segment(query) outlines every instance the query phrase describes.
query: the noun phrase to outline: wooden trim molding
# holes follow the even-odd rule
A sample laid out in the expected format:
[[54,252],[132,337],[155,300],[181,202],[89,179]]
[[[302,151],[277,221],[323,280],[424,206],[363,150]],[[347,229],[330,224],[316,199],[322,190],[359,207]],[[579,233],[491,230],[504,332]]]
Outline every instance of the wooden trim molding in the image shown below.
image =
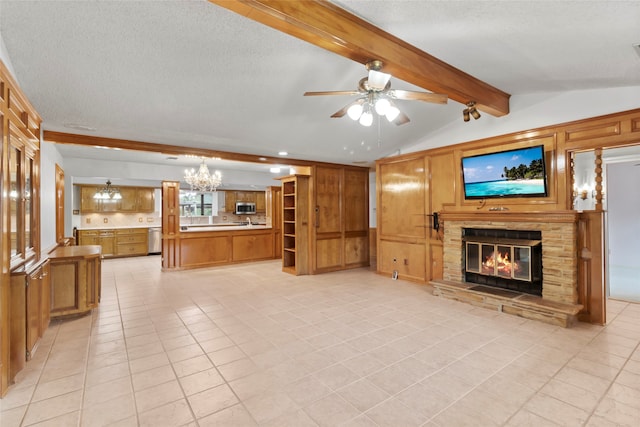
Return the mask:
[[445,227],[447,221],[481,221],[489,224],[492,222],[530,222],[563,223],[577,223],[579,214],[577,211],[556,211],[534,212],[485,211],[481,212],[445,212],[440,213],[441,220],[445,221]]
[[[283,164],[283,158],[223,151],[200,148],[155,143],[103,137],[43,130],[43,141],[60,144],[70,144],[90,146],[97,146],[147,152],[161,153],[169,155],[191,155],[201,157],[207,157],[211,158],[216,157],[225,160],[270,164]],[[285,163],[295,166],[302,166],[309,167],[315,165],[326,165],[344,167],[361,170],[370,168],[361,166],[356,166],[342,165],[297,159],[287,158]]]

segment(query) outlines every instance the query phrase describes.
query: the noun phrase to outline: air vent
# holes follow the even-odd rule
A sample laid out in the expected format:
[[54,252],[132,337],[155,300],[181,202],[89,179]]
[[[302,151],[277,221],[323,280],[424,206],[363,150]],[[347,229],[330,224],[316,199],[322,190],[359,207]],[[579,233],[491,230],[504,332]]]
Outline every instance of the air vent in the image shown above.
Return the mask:
[[176,156],[169,156],[165,158],[168,160],[178,160],[178,157]]

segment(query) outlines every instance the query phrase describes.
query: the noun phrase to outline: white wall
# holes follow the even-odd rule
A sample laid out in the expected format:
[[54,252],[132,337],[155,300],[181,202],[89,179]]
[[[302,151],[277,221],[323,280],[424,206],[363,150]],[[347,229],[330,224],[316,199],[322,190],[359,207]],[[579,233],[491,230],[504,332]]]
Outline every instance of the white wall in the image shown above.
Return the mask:
[[567,122],[635,109],[640,107],[640,86],[578,91],[560,93],[544,93],[512,96],[510,102],[511,113],[503,117],[494,117],[486,113],[481,112],[482,116],[477,121],[472,119],[466,123],[462,121],[462,109],[459,121],[453,122],[430,134],[417,144],[400,149],[401,153],[415,152],[432,148],[460,143]]
[[[42,142],[40,148],[40,176],[41,186],[40,199],[41,209],[40,213],[41,223],[41,247],[44,252],[56,245],[56,213],[55,188],[56,176],[55,167],[56,163],[64,170],[63,159],[53,143]],[[67,218],[65,218],[65,230],[70,230],[70,222],[67,226]],[[65,178],[65,195],[68,191]],[[64,236],[70,236],[67,231]]]
[[[0,35],[0,58],[14,78],[15,80],[19,82],[12,64],[7,50],[1,34]],[[1,6],[2,2],[0,2],[0,14],[1,12]]]

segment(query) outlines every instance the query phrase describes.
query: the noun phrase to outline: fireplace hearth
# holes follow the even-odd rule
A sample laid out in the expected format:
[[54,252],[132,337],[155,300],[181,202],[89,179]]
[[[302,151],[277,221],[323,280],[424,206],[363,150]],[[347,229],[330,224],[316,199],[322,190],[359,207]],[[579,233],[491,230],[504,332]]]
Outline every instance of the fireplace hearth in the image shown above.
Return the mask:
[[540,231],[532,230],[488,229],[464,228],[462,234],[464,269],[464,276],[465,282],[535,295],[542,296],[542,237]]

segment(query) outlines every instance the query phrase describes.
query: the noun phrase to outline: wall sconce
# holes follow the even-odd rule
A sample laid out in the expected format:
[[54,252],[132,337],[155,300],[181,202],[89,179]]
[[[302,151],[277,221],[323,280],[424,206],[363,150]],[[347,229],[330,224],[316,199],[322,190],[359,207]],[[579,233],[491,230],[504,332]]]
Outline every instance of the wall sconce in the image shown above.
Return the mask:
[[472,117],[476,120],[480,118],[481,116],[479,112],[477,110],[475,106],[476,105],[475,101],[471,101],[465,105],[468,107],[463,110],[463,119],[466,123],[467,122],[471,119],[469,118]]
[[574,197],[577,198],[579,197],[582,200],[586,200],[589,198],[594,199],[596,195],[595,187],[586,183],[579,189],[576,187],[574,191]]

